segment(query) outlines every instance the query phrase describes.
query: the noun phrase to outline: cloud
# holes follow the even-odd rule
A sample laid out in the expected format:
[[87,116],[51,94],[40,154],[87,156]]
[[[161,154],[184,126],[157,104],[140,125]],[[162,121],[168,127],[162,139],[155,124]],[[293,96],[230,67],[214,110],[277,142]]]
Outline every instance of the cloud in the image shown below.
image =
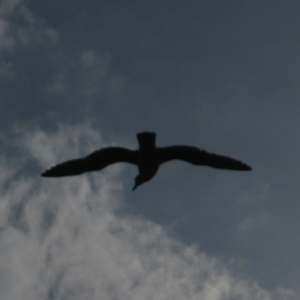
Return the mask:
[[164,227],[125,212],[127,207],[122,207],[123,189],[121,178],[123,167],[116,165],[94,175],[59,179],[48,179],[40,178],[34,167],[25,169],[26,161],[36,162],[40,171],[51,164],[62,160],[89,152],[96,148],[105,146],[99,134],[88,125],[76,126],[66,126],[60,125],[56,133],[46,132],[40,129],[28,129],[25,133],[19,130],[11,139],[22,154],[11,160],[13,152],[1,154],[0,199],[0,299],[7,299],[155,299],[191,299],[214,300],[228,299],[255,300],[287,300],[298,299],[299,295],[292,291],[280,289],[269,291],[262,288],[256,283],[241,277],[230,269],[224,261],[207,255],[191,245],[186,245],[171,237]]
[[46,47],[50,48],[57,44],[59,37],[58,32],[51,28],[44,22],[36,17],[26,5],[26,2],[21,0],[2,0],[0,6],[0,68],[1,66],[0,77],[13,78],[15,70],[13,55],[25,49],[30,50],[42,47]]
[[[28,1],[15,1],[3,0],[0,5],[0,79],[3,83],[0,95],[6,108],[10,109],[10,114],[22,119],[47,118],[61,118],[71,120],[85,119],[86,117],[103,115],[107,116],[106,111],[111,110],[118,111],[123,109],[123,100],[122,96],[128,83],[127,79],[117,74],[112,65],[112,58],[110,54],[102,50],[73,45],[68,36],[64,36],[64,40],[60,38],[60,27],[56,30],[39,15],[28,7]],[[14,118],[5,117],[1,118],[2,126],[6,126]],[[20,109],[20,102],[24,103],[24,94],[30,99],[24,109]]]
[[116,105],[127,83],[125,78],[115,74],[111,65],[111,56],[107,53],[101,53],[98,51],[91,49],[82,49],[65,52],[58,48],[59,55],[55,58],[51,68],[52,68],[52,74],[50,79],[47,83],[45,91],[47,95],[68,98],[72,99],[72,103],[77,102],[82,106],[82,99],[85,99],[86,106],[86,110],[93,110],[94,105],[101,99],[101,102],[107,102],[107,107],[113,101]]
[[12,50],[15,44],[14,38],[11,36],[9,32],[10,28],[9,22],[5,20],[0,19],[0,41],[1,43],[0,50]]
[[16,46],[28,46],[31,44],[36,45],[34,44],[42,43],[55,44],[58,40],[58,33],[53,29],[46,25],[43,21],[38,19],[31,11],[26,5],[26,1],[18,0],[13,1],[11,0],[3,0],[0,5],[0,29],[1,49],[13,50]]
[[5,0],[1,2],[0,7],[0,15],[1,17],[5,17],[10,15],[14,12],[18,5],[24,1],[21,0]]

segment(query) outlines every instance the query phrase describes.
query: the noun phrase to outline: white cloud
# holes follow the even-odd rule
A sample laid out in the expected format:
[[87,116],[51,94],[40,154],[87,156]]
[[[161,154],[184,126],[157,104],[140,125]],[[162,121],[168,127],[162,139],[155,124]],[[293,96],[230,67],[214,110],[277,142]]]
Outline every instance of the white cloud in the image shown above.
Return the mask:
[[[26,1],[20,1],[3,0],[0,5],[0,77],[13,78],[18,70],[16,55],[20,55],[24,58],[31,50],[39,60],[49,66],[48,80],[40,88],[45,92],[45,96],[52,96],[64,97],[64,104],[68,101],[73,104],[76,102],[82,103],[82,98],[86,101],[85,110],[88,112],[92,110],[92,102],[97,100],[102,96],[106,99],[117,101],[127,83],[126,79],[114,73],[111,66],[111,58],[109,53],[100,53],[92,49],[65,49],[64,42],[59,39],[59,32],[48,25],[46,21],[29,9]],[[28,65],[28,72],[41,67]]]
[[0,68],[1,66],[0,77],[13,78],[15,69],[13,59],[10,55],[14,54],[18,51],[26,49],[33,49],[40,46],[45,47],[56,46],[59,37],[58,32],[48,26],[43,21],[38,19],[30,10],[26,5],[26,2],[19,0],[2,0],[0,4]]
[[46,43],[50,45],[56,44],[58,40],[58,33],[36,17],[27,7],[24,1],[20,1],[3,0],[0,5],[0,39],[1,43],[0,50],[15,50],[16,46],[23,47],[34,46],[40,43],[41,44]]
[[0,50],[4,50],[8,51],[12,50],[15,44],[15,41],[13,37],[10,33],[10,25],[8,21],[0,19]]
[[[0,221],[1,234],[0,245],[0,299],[11,299],[130,299],[167,299],[222,300],[227,299],[256,300],[283,300],[300,299],[294,292],[280,289],[269,291],[262,289],[257,284],[233,274],[223,261],[200,252],[196,247],[185,245],[171,237],[163,227],[146,220],[129,215],[119,213],[119,208],[122,204],[121,167],[111,167],[93,176],[86,176],[58,179],[41,179],[38,174],[27,174],[20,172],[24,159],[20,160],[17,172],[11,169],[13,164],[3,164],[2,172],[7,176],[0,176]],[[60,126],[59,131],[51,134],[38,129],[18,134],[18,145],[25,157],[37,160],[40,166],[47,167],[52,163],[87,152],[104,145],[99,134],[87,126],[80,127]],[[8,158],[8,154],[2,153],[2,161]]]
[[20,0],[2,0],[0,4],[0,16],[2,17],[6,17],[12,14],[15,10],[18,5],[24,1]]
[[263,210],[259,211],[256,211],[258,202],[261,205],[269,201],[270,197],[270,184],[266,183],[262,184],[260,183],[255,186],[251,191],[244,194],[238,199],[239,212],[239,216],[241,220],[237,226],[237,233],[242,235],[246,238],[249,233],[254,233],[258,230],[265,228],[274,224],[274,220],[272,219],[272,215],[268,212]]
[[[92,49],[85,49],[66,53],[61,52],[53,66],[52,64],[53,74],[51,80],[49,81],[45,90],[46,94],[61,96],[72,98],[73,102],[77,100],[81,103],[84,98],[87,106],[91,106],[91,102],[96,101],[102,96],[117,101],[127,83],[126,79],[114,73],[111,64],[111,56],[107,53],[100,53]],[[92,109],[91,107],[87,109]]]

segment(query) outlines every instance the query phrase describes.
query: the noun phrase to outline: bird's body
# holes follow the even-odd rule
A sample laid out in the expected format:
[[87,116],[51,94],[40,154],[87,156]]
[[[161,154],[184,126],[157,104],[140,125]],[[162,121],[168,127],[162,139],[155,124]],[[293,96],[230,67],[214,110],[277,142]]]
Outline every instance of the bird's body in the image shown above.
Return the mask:
[[156,134],[151,132],[142,132],[137,135],[139,146],[139,150],[132,150],[120,147],[109,147],[98,150],[85,157],[68,161],[57,165],[42,173],[42,177],[53,177],[72,176],[94,171],[98,171],[113,163],[124,162],[134,164],[138,167],[139,173],[135,180],[134,190],[143,183],[148,181],[154,177],[158,170],[160,165],[165,162],[176,159],[185,161],[195,165],[204,165],[220,169],[225,169],[243,171],[250,171],[251,167],[235,159],[228,157],[209,153],[196,147],[190,146],[182,146],[156,147],[155,142]]
[[137,164],[139,171],[139,175],[136,177],[135,182],[133,189],[134,191],[137,187],[137,186],[153,178],[157,172],[160,164],[158,151],[155,144],[155,137],[156,137],[155,133],[141,133],[137,135],[139,144],[139,148],[137,160]]

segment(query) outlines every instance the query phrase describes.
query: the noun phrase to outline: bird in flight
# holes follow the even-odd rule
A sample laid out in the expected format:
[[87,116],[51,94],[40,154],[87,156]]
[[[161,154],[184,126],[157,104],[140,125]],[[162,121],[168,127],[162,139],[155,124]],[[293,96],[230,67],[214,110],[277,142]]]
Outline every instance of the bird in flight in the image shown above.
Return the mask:
[[183,145],[164,147],[156,147],[155,141],[157,135],[153,132],[143,132],[137,134],[139,146],[139,150],[132,150],[120,147],[109,147],[98,150],[85,157],[71,160],[64,162],[52,167],[41,174],[42,177],[55,177],[72,176],[94,171],[98,171],[114,163],[125,162],[133,164],[138,167],[139,173],[135,179],[134,190],[140,185],[152,179],[157,172],[161,164],[173,160],[182,160],[190,163],[194,165],[201,165],[208,166],[219,169],[224,169],[240,171],[249,171],[253,169],[246,164],[238,160],[229,157],[211,153],[193,146],[187,146]]

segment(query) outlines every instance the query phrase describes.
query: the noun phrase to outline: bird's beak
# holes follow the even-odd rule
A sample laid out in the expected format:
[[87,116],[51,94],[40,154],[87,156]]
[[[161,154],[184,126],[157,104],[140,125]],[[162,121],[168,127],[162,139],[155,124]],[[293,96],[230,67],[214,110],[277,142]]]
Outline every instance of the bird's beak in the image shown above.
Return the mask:
[[138,186],[138,184],[136,182],[135,185],[133,187],[132,191],[134,191]]

